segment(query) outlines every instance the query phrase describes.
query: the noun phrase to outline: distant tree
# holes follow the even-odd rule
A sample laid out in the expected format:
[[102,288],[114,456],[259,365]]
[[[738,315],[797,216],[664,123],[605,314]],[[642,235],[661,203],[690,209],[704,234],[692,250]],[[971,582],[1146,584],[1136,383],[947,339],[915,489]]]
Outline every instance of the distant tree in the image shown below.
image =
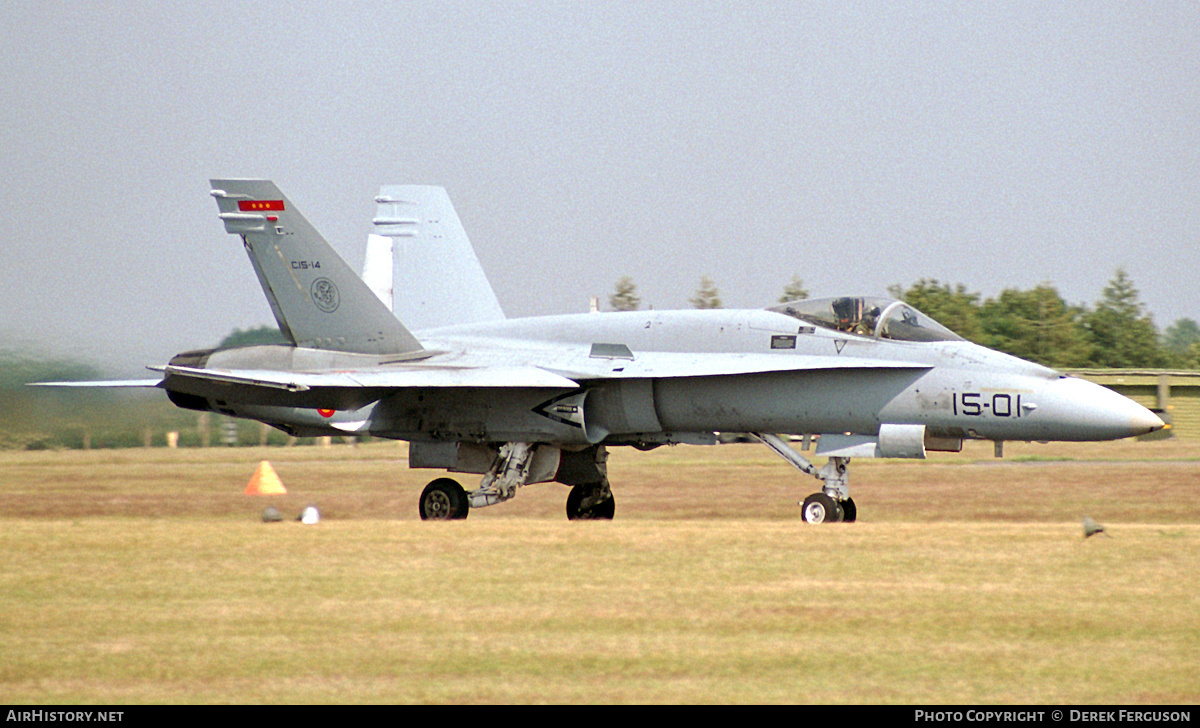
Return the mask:
[[1083,325],[1085,310],[1081,307],[1068,305],[1050,283],[1043,283],[1031,290],[1005,289],[997,298],[986,300],[979,312],[980,336],[978,343],[1021,358],[1057,368],[1076,368],[1089,366],[1093,353],[1093,346],[1088,332]]
[[1182,354],[1178,355],[1176,365],[1182,368],[1195,369],[1200,369],[1200,340],[1191,344]]
[[640,308],[641,300],[637,295],[636,286],[630,277],[624,275],[615,284],[614,291],[609,297],[609,305],[615,311],[634,311]]
[[809,298],[809,291],[804,287],[803,280],[797,275],[793,275],[791,281],[784,287],[782,296],[778,300],[779,303],[785,303],[790,301],[803,300]]
[[712,280],[707,276],[702,276],[699,287],[694,296],[689,299],[693,307],[697,309],[715,309],[722,308],[722,303],[720,298],[719,291]]
[[17,388],[24,392],[23,385],[31,382],[52,381],[84,381],[101,379],[103,375],[96,366],[68,359],[47,359],[34,355],[0,350],[0,389],[8,389]]
[[219,347],[229,347],[259,345],[280,344],[288,343],[282,332],[275,326],[264,325],[247,329],[236,328],[219,343]]
[[1200,327],[1195,320],[1188,318],[1183,318],[1177,320],[1164,330],[1163,345],[1173,353],[1181,354],[1185,352],[1194,344],[1200,341]]
[[1158,333],[1150,315],[1146,313],[1132,280],[1123,268],[1118,268],[1113,278],[1103,290],[1101,299],[1092,311],[1084,315],[1084,323],[1095,345],[1092,360],[1094,366],[1116,368],[1143,367],[1159,367],[1167,365],[1169,358],[1165,350],[1160,346]]
[[907,289],[902,289],[897,284],[888,288],[892,295],[933,318],[940,323],[968,340],[978,341],[980,335],[979,322],[979,293],[968,293],[963,284],[958,284],[952,289],[949,284],[940,283],[936,280],[922,278]]

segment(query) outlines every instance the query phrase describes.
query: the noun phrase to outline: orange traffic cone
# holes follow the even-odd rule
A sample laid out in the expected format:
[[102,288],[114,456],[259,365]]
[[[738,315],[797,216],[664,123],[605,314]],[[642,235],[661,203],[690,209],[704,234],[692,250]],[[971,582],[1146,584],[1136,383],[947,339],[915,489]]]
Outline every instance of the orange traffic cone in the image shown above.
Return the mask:
[[244,491],[248,495],[275,495],[286,494],[286,490],[280,479],[269,462],[264,460],[259,465]]

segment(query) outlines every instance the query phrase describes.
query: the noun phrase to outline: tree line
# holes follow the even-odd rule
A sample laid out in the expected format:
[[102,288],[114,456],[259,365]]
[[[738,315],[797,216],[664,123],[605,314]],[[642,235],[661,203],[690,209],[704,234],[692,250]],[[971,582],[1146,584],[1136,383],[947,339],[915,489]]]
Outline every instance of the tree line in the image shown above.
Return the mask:
[[[1180,318],[1160,333],[1142,302],[1129,274],[1118,268],[1094,305],[1068,304],[1051,283],[1043,283],[1029,290],[1006,289],[990,299],[959,284],[954,285],[924,278],[906,287],[895,285],[888,288],[891,295],[908,303],[969,341],[1058,369],[1105,368],[1153,368],[1200,369],[1200,327],[1193,318]],[[613,310],[637,310],[641,303],[632,279],[621,277],[608,301]],[[720,293],[711,279],[705,275],[690,302],[696,308],[721,308]],[[809,297],[801,278],[793,276],[778,301],[800,300]]]

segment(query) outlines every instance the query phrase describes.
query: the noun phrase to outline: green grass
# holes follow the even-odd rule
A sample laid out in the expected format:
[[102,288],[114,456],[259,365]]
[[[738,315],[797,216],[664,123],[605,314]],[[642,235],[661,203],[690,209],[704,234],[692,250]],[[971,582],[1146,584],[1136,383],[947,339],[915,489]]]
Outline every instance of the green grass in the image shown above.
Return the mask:
[[[395,443],[365,447],[0,454],[0,700],[11,703],[294,703],[298,702],[573,703],[1193,703],[1200,699],[1200,591],[1200,471],[1187,448],[1117,449],[1118,461],[1097,464],[1085,451],[1063,451],[1076,462],[923,464],[854,462],[851,481],[864,518],[857,524],[813,527],[800,523],[795,502],[811,485],[754,447],[684,448],[614,453],[611,466],[618,505],[613,523],[569,522],[562,516],[563,486],[531,485],[514,500],[453,524],[417,521],[415,497],[435,472],[407,471]],[[275,500],[243,496],[241,490],[262,458],[271,459],[290,493]],[[269,501],[291,518],[308,502],[322,507],[321,524],[261,523],[257,516]],[[1078,518],[1086,505],[1109,534],[1084,540]]]

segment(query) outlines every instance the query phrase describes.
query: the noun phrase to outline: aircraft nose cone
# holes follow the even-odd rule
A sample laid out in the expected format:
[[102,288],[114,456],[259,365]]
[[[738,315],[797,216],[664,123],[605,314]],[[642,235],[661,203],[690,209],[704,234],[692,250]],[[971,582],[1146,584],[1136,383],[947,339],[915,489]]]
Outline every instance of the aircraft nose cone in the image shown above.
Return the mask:
[[1140,431],[1135,434],[1146,434],[1165,428],[1165,422],[1158,415],[1147,409],[1141,406],[1141,411],[1134,414],[1131,419],[1131,423],[1134,428]]
[[1088,440],[1118,439],[1146,434],[1163,428],[1166,424],[1151,411],[1130,399],[1100,385],[1073,377],[1056,380],[1046,391],[1049,407],[1061,417],[1060,424],[1071,432],[1071,439]]

